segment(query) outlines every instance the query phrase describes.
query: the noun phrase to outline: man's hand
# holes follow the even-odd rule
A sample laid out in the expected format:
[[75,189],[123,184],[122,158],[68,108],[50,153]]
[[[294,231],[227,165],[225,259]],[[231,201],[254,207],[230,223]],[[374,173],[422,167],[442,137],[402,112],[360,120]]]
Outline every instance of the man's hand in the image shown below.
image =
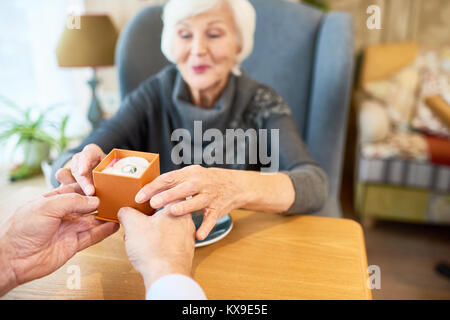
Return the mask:
[[[84,215],[95,210],[99,204],[99,198],[80,195],[81,190],[77,184],[72,185],[63,186],[17,209],[15,213],[0,227],[0,246],[2,247],[0,259],[8,274],[14,276],[14,281],[9,281],[9,290],[16,286],[49,274],[56,270],[69,260],[75,253],[101,241],[118,230],[119,225],[112,222],[100,222],[92,215]],[[0,286],[0,296],[7,291]]]
[[92,171],[103,159],[106,155],[99,146],[93,144],[89,144],[79,153],[75,154],[65,167],[58,170],[55,175],[56,179],[64,185],[75,183],[78,183],[83,191],[85,195],[94,195],[95,189],[93,184]]
[[190,214],[178,217],[171,215],[168,208],[159,211],[152,216],[147,216],[132,208],[120,208],[118,215],[119,219],[124,228],[126,250],[130,261],[136,270],[143,276],[147,291],[155,280],[165,275],[176,273],[191,276],[191,271],[195,245],[195,227]]

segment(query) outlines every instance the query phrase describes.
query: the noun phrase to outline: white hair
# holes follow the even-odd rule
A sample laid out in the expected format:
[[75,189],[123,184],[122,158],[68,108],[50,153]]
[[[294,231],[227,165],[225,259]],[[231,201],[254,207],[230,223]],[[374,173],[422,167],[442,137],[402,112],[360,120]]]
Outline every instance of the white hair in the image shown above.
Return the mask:
[[[161,49],[166,58],[171,62],[175,63],[173,52],[173,47],[175,32],[175,27],[178,22],[184,19],[207,11],[214,7],[218,2],[224,0],[169,0],[164,9],[162,19],[164,24],[162,34],[161,45]],[[238,32],[238,38],[240,42],[241,50],[237,57],[237,63],[232,69],[233,74],[237,75],[241,75],[240,65],[252,52],[254,41],[254,35],[256,23],[256,13],[254,8],[248,0],[225,0],[231,7]]]

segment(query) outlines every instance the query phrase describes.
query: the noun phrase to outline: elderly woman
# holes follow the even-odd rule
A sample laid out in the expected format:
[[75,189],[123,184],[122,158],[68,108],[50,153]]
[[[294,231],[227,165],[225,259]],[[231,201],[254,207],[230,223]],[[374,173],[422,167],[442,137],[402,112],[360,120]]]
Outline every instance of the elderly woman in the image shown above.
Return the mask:
[[[254,9],[247,0],[171,0],[165,5],[163,17],[162,51],[169,60],[174,63],[142,83],[135,91],[128,95],[115,115],[101,124],[79,147],[62,155],[55,163],[56,179],[63,184],[78,182],[87,196],[95,193],[92,181],[92,170],[113,147],[159,153],[162,175],[142,188],[136,195],[135,202],[142,203],[148,200],[153,208],[157,209],[170,204],[172,215],[183,215],[199,210],[205,215],[203,221],[195,236],[200,240],[205,239],[214,226],[217,220],[237,208],[288,214],[314,212],[322,207],[327,197],[327,177],[308,152],[291,115],[289,107],[274,90],[250,78],[240,68],[240,64],[252,51],[256,18]],[[215,144],[224,149],[215,152],[225,154],[226,162],[214,161],[216,154],[206,157],[208,145],[201,139],[191,139],[199,129],[206,130],[214,129],[215,139],[224,137],[229,129],[253,130],[258,133],[267,130],[267,135],[258,135],[257,140],[243,139],[235,145]],[[234,151],[257,146],[261,150],[271,151],[271,156],[279,166],[270,174],[261,173],[268,161],[255,161],[250,152],[243,162]],[[179,142],[172,134],[179,128],[191,134],[182,141],[194,150],[192,154],[183,149],[182,162],[178,161]]]

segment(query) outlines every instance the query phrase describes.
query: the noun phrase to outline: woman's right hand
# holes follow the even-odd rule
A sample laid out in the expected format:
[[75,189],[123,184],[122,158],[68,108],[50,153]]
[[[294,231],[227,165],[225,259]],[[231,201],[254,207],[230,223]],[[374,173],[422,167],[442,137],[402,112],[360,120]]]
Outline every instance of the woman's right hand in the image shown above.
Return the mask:
[[106,156],[106,155],[98,145],[93,144],[89,144],[80,152],[74,155],[70,161],[62,168],[57,171],[55,175],[56,179],[62,184],[65,185],[73,183],[78,183],[85,195],[91,196],[96,192],[93,184],[92,171]]

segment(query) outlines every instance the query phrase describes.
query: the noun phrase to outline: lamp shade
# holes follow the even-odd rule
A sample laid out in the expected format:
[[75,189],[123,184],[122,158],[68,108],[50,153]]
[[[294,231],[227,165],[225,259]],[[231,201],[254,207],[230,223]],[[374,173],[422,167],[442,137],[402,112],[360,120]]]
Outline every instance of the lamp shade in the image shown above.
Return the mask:
[[114,52],[118,34],[111,20],[108,15],[83,15],[79,17],[80,19],[79,28],[69,28],[65,26],[57,45],[56,53],[58,65],[62,67],[90,67],[114,65]]

